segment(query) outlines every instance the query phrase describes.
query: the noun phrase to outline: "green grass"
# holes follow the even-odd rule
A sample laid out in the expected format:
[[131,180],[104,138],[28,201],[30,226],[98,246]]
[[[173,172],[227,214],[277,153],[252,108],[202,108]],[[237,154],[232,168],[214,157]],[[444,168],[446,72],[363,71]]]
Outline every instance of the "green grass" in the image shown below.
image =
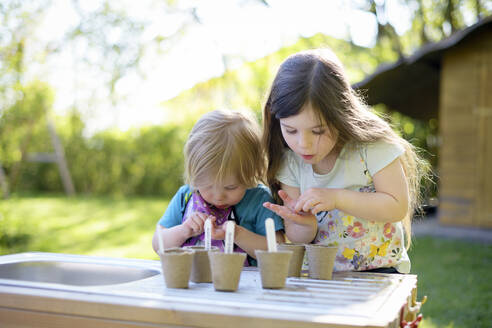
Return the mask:
[[[168,200],[153,198],[137,198],[121,199],[97,197],[77,197],[70,199],[60,196],[43,196],[29,197],[25,196],[0,201],[0,254],[6,254],[31,251],[53,252],[102,256],[150,259],[158,259],[151,247],[151,240],[156,223],[167,206]],[[410,254],[412,261],[412,273],[418,275],[418,300],[427,294],[428,300],[422,309],[424,320],[419,327],[428,328],[489,327],[492,320],[492,283],[490,279],[492,270],[492,245],[488,245],[458,240],[421,237],[415,238]]]
[[412,261],[412,268],[411,273],[418,275],[418,300],[424,295],[428,295],[428,300],[422,308],[424,320],[421,327],[425,328],[444,327],[448,328],[469,327],[490,327],[492,320],[492,313],[491,309],[492,299],[492,245],[488,245],[474,242],[439,238],[421,237],[414,240],[414,244],[409,254]]
[[153,259],[158,259],[151,247],[151,241],[156,222],[161,216],[167,206],[168,200],[153,198],[140,198],[120,199],[88,197],[78,197],[70,199],[60,196],[40,196],[15,198],[0,201],[0,254],[5,254],[32,251],[53,252],[102,256]]

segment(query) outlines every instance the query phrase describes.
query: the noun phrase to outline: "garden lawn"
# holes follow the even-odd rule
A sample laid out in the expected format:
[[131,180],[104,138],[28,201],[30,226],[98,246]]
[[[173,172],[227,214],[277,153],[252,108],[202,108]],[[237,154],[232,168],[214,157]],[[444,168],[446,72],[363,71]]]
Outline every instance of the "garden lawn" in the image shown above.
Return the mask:
[[[151,247],[151,241],[155,225],[167,206],[169,200],[156,198],[136,198],[120,199],[101,197],[76,197],[69,199],[62,196],[38,196],[36,197],[16,197],[0,201],[0,254],[7,254],[31,251],[53,252],[101,256],[158,259]],[[428,301],[422,308],[424,319],[420,328],[432,328],[489,327],[492,320],[492,283],[490,278],[492,273],[492,245],[448,239],[425,237],[417,237],[409,253],[412,263],[412,273],[418,275],[418,299],[428,295]]]
[[37,197],[23,197],[0,200],[0,254],[6,254],[33,251],[52,252],[89,255],[115,257],[123,257],[149,259],[158,259],[151,246],[152,238],[156,223],[163,213],[168,203],[167,199],[151,198],[139,198],[117,199],[102,197],[82,197],[66,198],[62,196],[39,196]]
[[412,263],[411,273],[418,275],[418,301],[426,294],[429,300],[423,305],[422,310],[424,321],[418,328],[428,328],[491,327],[492,319],[492,311],[491,307],[492,301],[492,245],[453,239],[447,239],[428,237],[414,238],[414,243],[409,253]]

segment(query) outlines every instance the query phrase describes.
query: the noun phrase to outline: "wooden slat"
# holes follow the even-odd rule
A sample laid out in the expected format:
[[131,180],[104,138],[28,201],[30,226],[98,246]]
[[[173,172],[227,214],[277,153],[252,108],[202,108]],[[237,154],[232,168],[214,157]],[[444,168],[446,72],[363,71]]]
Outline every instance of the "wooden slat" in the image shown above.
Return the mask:
[[[124,284],[104,289],[82,288],[64,292],[50,289],[32,289],[3,286],[0,290],[0,307],[4,311],[16,309],[30,312],[28,317],[35,318],[34,312],[55,316],[54,320],[67,324],[72,317],[90,327],[90,319],[105,321],[117,327],[133,327],[132,324],[154,325],[160,327],[180,326],[205,327],[232,327],[236,328],[257,327],[289,328],[306,327],[318,328],[335,327],[388,327],[398,322],[400,310],[416,285],[416,277],[412,275],[390,275],[363,273],[334,273],[334,280],[327,281],[302,278],[288,278],[285,290],[262,290],[260,286],[260,278],[258,270],[247,270],[242,273],[239,290],[233,293],[215,292],[211,284],[191,284],[189,289],[165,289],[161,275],[146,279],[145,285],[138,287],[139,292],[131,291],[133,286]],[[0,327],[4,323],[0,314]],[[16,321],[5,321],[9,324]]]
[[451,173],[456,171],[467,172],[467,173],[472,172],[477,169],[477,163],[474,161],[470,160],[456,161],[450,161],[452,160],[441,163],[441,165],[440,165],[442,172],[447,173],[451,172]]
[[440,187],[443,189],[451,188],[452,189],[463,190],[470,189],[474,190],[474,194],[476,191],[476,184],[475,177],[472,175],[474,171],[468,172],[456,171],[452,171],[444,169],[440,171],[441,179]]
[[[473,38],[457,47],[447,50],[443,57],[441,74],[439,115],[440,119],[440,132],[442,140],[442,146],[439,153],[440,193],[443,197],[440,203],[439,222],[475,226],[492,227],[492,172],[491,168],[492,158],[492,109],[492,76],[492,32],[487,31],[479,38]],[[459,199],[472,199],[471,203],[467,205],[451,200],[450,195]]]
[[452,146],[448,146],[443,142],[442,148],[439,154],[440,156],[439,161],[440,163],[442,158],[446,159],[452,162],[458,162],[462,161],[476,163],[476,160],[473,158],[476,158],[478,150],[474,147],[470,146],[465,148],[464,146],[460,147]]
[[175,328],[180,327],[173,325],[159,325],[124,321],[93,318],[88,317],[74,316],[55,314],[21,310],[0,308],[0,320],[2,328],[80,328],[139,328],[152,327]]
[[478,119],[478,139],[477,146],[478,150],[477,165],[477,175],[479,179],[477,182],[477,205],[476,216],[473,223],[476,226],[492,228],[492,40],[487,51],[480,52],[480,56],[478,72],[479,88],[478,104],[474,111]]

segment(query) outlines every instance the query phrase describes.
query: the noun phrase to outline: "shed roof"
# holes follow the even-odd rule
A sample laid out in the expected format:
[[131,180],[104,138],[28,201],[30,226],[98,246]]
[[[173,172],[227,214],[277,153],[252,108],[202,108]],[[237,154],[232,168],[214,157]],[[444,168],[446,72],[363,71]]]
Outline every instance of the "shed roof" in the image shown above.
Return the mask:
[[437,117],[438,109],[441,61],[442,57],[447,50],[457,46],[473,35],[492,31],[492,16],[488,16],[477,23],[455,33],[451,36],[439,42],[425,45],[408,57],[403,57],[394,63],[381,65],[375,72],[360,82],[354,84],[352,88],[362,90],[369,105],[384,103],[390,108],[417,119],[425,119]]

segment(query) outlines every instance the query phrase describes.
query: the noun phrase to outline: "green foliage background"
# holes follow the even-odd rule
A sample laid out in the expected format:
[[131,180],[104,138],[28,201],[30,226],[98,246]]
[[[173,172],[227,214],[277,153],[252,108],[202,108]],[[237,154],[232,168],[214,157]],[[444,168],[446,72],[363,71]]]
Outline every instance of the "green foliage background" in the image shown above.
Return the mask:
[[[103,131],[88,138],[83,135],[84,124],[75,110],[71,115],[57,120],[57,131],[64,145],[71,176],[77,191],[84,194],[107,195],[172,195],[180,185],[183,165],[182,148],[189,128],[187,124],[146,127],[125,132],[114,130]],[[49,163],[38,163],[23,161],[20,165],[18,177],[11,186],[16,192],[64,192],[56,165]],[[29,131],[18,131],[21,139],[30,139],[25,152],[52,152],[48,131],[45,127],[45,120],[41,119],[34,124],[35,128]],[[17,145],[21,144],[10,138],[1,138],[3,165],[7,175],[11,176],[21,158]]]
[[[107,130],[88,137],[84,136],[85,125],[76,107],[68,115],[56,118],[56,130],[61,137],[73,182],[78,193],[101,195],[161,195],[170,198],[182,183],[183,160],[182,149],[189,131],[200,115],[215,108],[248,108],[254,110],[260,122],[263,100],[281,62],[289,55],[305,49],[324,47],[331,47],[344,63],[351,82],[358,82],[366,75],[374,71],[379,64],[396,60],[395,52],[384,46],[377,46],[370,51],[347,42],[319,34],[309,38],[302,38],[295,44],[287,46],[272,54],[234,70],[227,71],[224,75],[199,84],[161,105],[173,118],[163,126],[148,126],[124,132],[116,130]],[[0,118],[0,159],[6,174],[10,177],[11,189],[16,192],[64,192],[56,164],[27,162],[24,157],[29,153],[51,152],[52,148],[46,125],[46,116],[52,106],[53,92],[47,84],[35,82],[19,90],[23,95],[6,110]],[[437,125],[417,121],[379,107],[378,111],[386,114],[403,136],[432,154],[436,154],[429,137],[437,133]]]
[[[376,45],[370,49],[356,46],[348,30],[346,42],[319,34],[298,40],[261,59],[243,65],[237,69],[227,69],[223,75],[199,84],[162,104],[162,109],[169,118],[164,126],[144,127],[125,132],[110,130],[87,136],[81,108],[74,107],[69,115],[55,118],[56,128],[61,137],[76,191],[83,194],[108,195],[156,195],[170,197],[182,182],[183,155],[181,151],[189,129],[200,115],[215,108],[249,108],[255,111],[260,121],[262,103],[280,63],[291,54],[308,48],[331,47],[345,65],[350,81],[354,83],[373,73],[380,64],[395,61],[401,56],[409,55],[426,43],[438,41],[467,26],[491,14],[491,6],[484,0],[401,1],[412,18],[411,27],[402,35],[397,34],[394,26],[385,17],[389,1],[363,0],[350,5],[373,16],[377,25]],[[30,67],[43,64],[57,55],[81,42],[88,50],[77,59],[88,68],[94,68],[107,87],[107,96],[114,108],[120,99],[115,87],[118,81],[131,72],[138,74],[140,60],[151,47],[162,53],[173,47],[188,28],[200,23],[194,3],[179,1],[163,1],[158,8],[144,3],[148,10],[162,10],[163,14],[178,12],[188,18],[170,35],[157,35],[152,41],[143,37],[149,22],[137,19],[117,2],[103,1],[92,9],[86,9],[77,1],[70,2],[77,18],[72,26],[58,38],[44,40],[36,39],[34,32],[53,3],[49,0],[39,0],[31,3],[15,0],[5,0],[0,3],[0,17],[3,23],[0,29],[0,164],[8,180],[11,193],[63,192],[58,170],[54,164],[28,162],[28,154],[52,152],[52,147],[46,125],[46,115],[50,115],[55,93],[50,86],[27,75]],[[376,110],[388,118],[401,135],[423,150],[423,154],[435,167],[437,163],[438,126],[435,118],[426,122],[418,121],[391,111],[383,106],[376,106]],[[268,1],[257,1],[261,5],[268,7]],[[119,31],[118,38],[107,37]]]

